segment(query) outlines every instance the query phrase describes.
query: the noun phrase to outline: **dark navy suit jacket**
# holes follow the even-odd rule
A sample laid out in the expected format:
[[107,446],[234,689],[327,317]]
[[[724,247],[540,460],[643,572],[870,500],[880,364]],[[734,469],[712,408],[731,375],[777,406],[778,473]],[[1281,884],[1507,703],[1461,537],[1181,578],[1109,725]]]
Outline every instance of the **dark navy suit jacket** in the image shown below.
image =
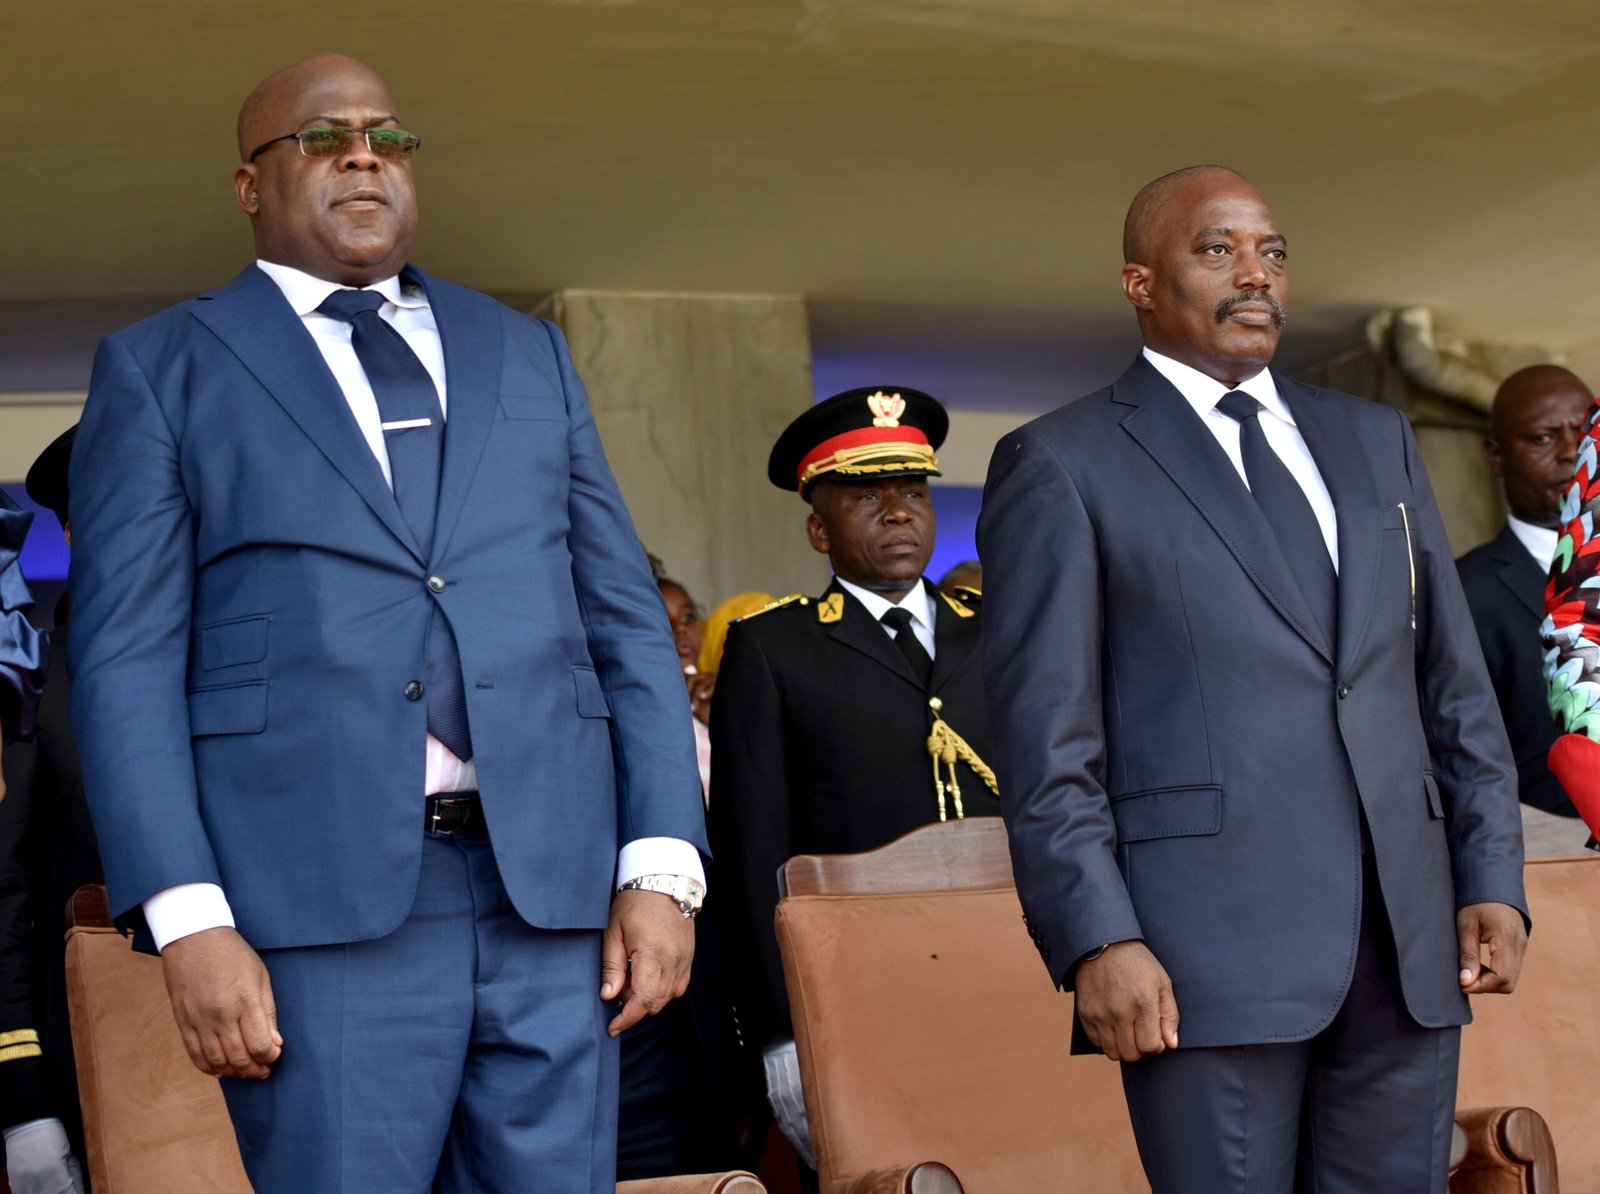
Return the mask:
[[1338,519],[1339,613],[1335,640],[1316,626],[1261,512],[1219,445],[1181,394],[1142,358],[1116,383],[1039,419],[1001,440],[992,461],[978,533],[986,580],[985,672],[1001,790],[1020,898],[1053,980],[1069,984],[1074,960],[1103,943],[1142,937],[1172,976],[1186,1047],[1305,1039],[1331,1021],[1350,982],[1359,932],[1363,862],[1358,808],[1365,811],[1410,1015],[1427,1027],[1464,1023],[1470,1012],[1459,987],[1454,910],[1480,900],[1525,907],[1514,767],[1433,496],[1404,417],[1393,409],[1275,378],[1333,499]]
[[1522,802],[1555,814],[1576,818],[1578,812],[1545,761],[1558,733],[1549,709],[1539,628],[1544,616],[1544,590],[1547,576],[1508,525],[1492,540],[1468,552],[1456,562],[1517,765]]
[[[447,372],[448,413],[433,553],[424,559],[315,342],[274,283],[253,265],[226,288],[177,306],[101,344],[73,459],[73,715],[114,911],[129,914],[149,895],[182,882],[220,883],[245,938],[260,949],[379,938],[408,915],[420,871],[426,701],[406,698],[408,682],[425,675],[425,634],[437,601],[458,640],[482,799],[504,883],[519,914],[538,927],[595,929],[606,924],[619,843],[645,836],[675,836],[704,848],[703,818],[685,690],[647,564],[603,454],[583,389],[558,331],[469,290],[409,269],[404,279],[424,286],[439,327]],[[431,574],[447,581],[436,597],[424,583]]]

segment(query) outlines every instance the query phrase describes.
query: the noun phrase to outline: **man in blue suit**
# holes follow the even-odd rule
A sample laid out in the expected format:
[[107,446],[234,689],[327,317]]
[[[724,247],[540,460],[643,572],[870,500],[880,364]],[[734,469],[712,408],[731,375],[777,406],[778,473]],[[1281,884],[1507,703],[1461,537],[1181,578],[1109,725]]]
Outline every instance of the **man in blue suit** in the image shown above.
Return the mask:
[[583,390],[557,330],[406,264],[416,225],[411,156],[421,142],[401,128],[383,79],[350,58],[319,54],[275,73],[252,92],[240,115],[236,195],[253,228],[258,260],[227,287],[165,312],[102,343],[73,462],[73,714],[114,910],[161,949],[176,1018],[195,1065],[222,1078],[246,1167],[257,1191],[610,1191],[613,1181],[617,1033],[684,990],[702,881],[703,816],[683,684],[647,564],[602,452]]
[[1142,1161],[1156,1193],[1440,1194],[1445,1188],[1460,1031],[1470,1015],[1466,996],[1514,987],[1526,938],[1515,772],[1432,492],[1400,412],[1291,381],[1267,369],[1286,316],[1288,247],[1259,192],[1231,169],[1198,166],[1155,181],[1138,194],[1127,216],[1123,284],[1147,347],[1121,379],[1012,433],[995,448],[978,532],[986,583],[985,668],[1000,783],[1021,905],[1053,981],[1075,991],[1082,1039],[1119,1061]]

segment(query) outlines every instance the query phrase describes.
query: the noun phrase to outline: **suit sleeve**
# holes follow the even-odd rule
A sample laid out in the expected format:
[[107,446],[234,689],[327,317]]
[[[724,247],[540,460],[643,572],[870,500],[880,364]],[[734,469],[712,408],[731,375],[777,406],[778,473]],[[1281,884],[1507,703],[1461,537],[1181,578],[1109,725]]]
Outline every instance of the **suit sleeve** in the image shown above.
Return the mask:
[[1446,800],[1457,908],[1482,901],[1509,904],[1528,916],[1522,881],[1523,851],[1516,770],[1496,698],[1484,664],[1478,636],[1451,553],[1441,517],[1414,438],[1403,414],[1394,412],[1402,433],[1415,522],[1412,529],[1416,571],[1417,677],[1421,708],[1436,780]]
[[7,795],[0,805],[0,1038],[8,1043],[0,1052],[0,1128],[7,1128],[52,1114],[46,1091],[39,1013],[42,1001],[36,988],[41,936],[35,926],[44,914],[35,861],[48,846],[35,831],[35,777],[37,748],[31,741],[6,748],[2,762]]
[[1562,508],[1560,537],[1545,594],[1546,617],[1541,627],[1549,704],[1560,734],[1550,752],[1549,763],[1592,832],[1600,836],[1600,528],[1600,403],[1599,399],[1588,418],[1579,448],[1574,477]]
[[150,381],[129,348],[114,336],[100,345],[73,453],[71,494],[73,627],[68,646],[71,715],[80,750],[85,790],[100,839],[113,914],[137,924],[143,899],[169,887],[192,882],[220,884],[218,869],[199,811],[186,688],[197,524],[183,483],[178,443]]
[[658,592],[644,552],[604,454],[585,391],[560,332],[551,324],[543,323],[559,367],[569,422],[569,545],[576,594],[585,625],[589,651],[612,712],[611,729],[621,844],[649,837],[677,838],[706,853],[703,804],[687,692]]
[[1116,831],[1103,781],[1106,752],[1102,705],[1103,605],[1100,546],[1090,515],[1066,467],[1037,434],[1025,429],[1001,440],[991,461],[978,528],[978,546],[985,573],[984,673],[1002,800],[1017,887],[1032,936],[1056,985],[1070,987],[1074,961],[1101,945],[1143,936],[1115,857]]
[[745,1040],[759,1047],[793,1033],[774,923],[778,897],[778,869],[794,853],[784,708],[761,638],[737,623],[729,631],[712,707],[710,830],[715,859],[708,905],[713,912],[723,960],[733,967],[723,978]]

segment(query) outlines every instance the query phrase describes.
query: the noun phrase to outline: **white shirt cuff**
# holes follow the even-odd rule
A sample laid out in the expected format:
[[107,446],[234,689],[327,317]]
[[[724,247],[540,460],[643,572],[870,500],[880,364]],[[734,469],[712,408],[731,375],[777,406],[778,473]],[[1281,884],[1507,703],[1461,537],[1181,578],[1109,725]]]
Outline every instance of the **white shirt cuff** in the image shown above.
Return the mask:
[[617,886],[645,875],[661,874],[686,876],[704,885],[705,877],[699,852],[694,845],[684,840],[667,837],[651,837],[637,839],[626,844],[620,851],[617,870]]
[[212,883],[189,883],[175,886],[152,895],[143,902],[145,918],[158,950],[162,950],[173,941],[209,929],[219,927],[235,927],[234,916],[221,888]]

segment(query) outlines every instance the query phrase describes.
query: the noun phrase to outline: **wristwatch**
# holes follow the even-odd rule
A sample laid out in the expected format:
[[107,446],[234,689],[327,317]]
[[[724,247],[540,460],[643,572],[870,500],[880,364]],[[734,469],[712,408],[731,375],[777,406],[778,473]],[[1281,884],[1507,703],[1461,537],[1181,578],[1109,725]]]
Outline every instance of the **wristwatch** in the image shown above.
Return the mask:
[[667,895],[676,901],[683,918],[688,919],[695,917],[701,908],[705,893],[705,885],[690,876],[663,874],[651,874],[637,877],[622,883],[618,890],[643,890],[657,892]]

